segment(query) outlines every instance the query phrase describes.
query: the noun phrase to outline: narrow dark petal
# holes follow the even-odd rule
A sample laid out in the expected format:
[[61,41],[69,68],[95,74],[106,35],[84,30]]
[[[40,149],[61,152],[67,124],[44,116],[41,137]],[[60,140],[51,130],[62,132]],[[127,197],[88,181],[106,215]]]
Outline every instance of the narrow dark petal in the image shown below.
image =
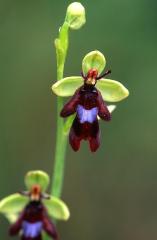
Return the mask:
[[44,215],[46,216],[43,218],[43,229],[48,235],[52,237],[52,239],[58,240],[58,236],[55,225],[53,224],[51,220],[50,220],[48,216]]
[[78,104],[79,100],[79,89],[78,89],[73,96],[65,105],[61,111],[60,116],[63,117],[67,117],[75,113],[77,104]]
[[91,152],[96,152],[100,145],[100,141],[99,137],[95,137],[97,138],[90,138],[89,143]]
[[13,236],[18,234],[21,229],[21,223],[17,222],[15,224],[11,225],[10,229],[9,227],[9,232],[10,236]]
[[9,234],[12,236],[17,235],[21,229],[22,227],[22,222],[24,217],[25,211],[23,211],[20,215],[16,222],[10,226],[9,230]]
[[81,138],[77,136],[75,130],[73,126],[72,126],[70,130],[69,137],[69,142],[74,151],[78,151],[80,147],[80,144]]
[[97,98],[98,103],[98,107],[99,111],[98,109],[98,114],[101,119],[106,121],[110,121],[111,119],[111,115],[102,97],[100,92],[98,92],[98,100]]
[[89,131],[89,135],[88,139],[89,141],[90,149],[92,152],[96,152],[100,145],[100,140],[99,125],[98,120],[96,120],[90,127]]

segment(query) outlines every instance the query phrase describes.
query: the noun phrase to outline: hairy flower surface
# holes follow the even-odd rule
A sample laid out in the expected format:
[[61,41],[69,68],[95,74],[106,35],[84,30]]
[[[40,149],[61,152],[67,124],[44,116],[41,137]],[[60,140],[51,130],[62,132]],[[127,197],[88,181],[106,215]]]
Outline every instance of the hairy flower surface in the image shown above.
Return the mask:
[[26,185],[29,191],[22,192],[18,194],[14,194],[0,201],[0,212],[4,214],[8,218],[10,222],[14,222],[10,225],[9,234],[12,236],[19,234],[22,240],[42,240],[42,232],[44,231],[53,239],[58,240],[58,234],[56,228],[51,219],[52,217],[58,219],[67,220],[69,217],[69,211],[66,205],[62,201],[47,194],[42,190],[47,188],[47,185],[49,181],[49,178],[47,174],[41,171],[32,171],[27,174],[25,180]]
[[121,83],[114,80],[103,78],[112,72],[109,70],[101,75],[106,63],[105,57],[98,51],[93,51],[86,55],[82,63],[82,77],[77,76],[65,78],[55,83],[52,87],[53,92],[60,96],[73,96],[65,105],[61,111],[60,115],[65,118],[75,114],[75,118],[73,118],[72,124],[70,127],[69,142],[74,151],[78,151],[80,147],[81,140],[88,140],[91,152],[95,152],[99,148],[100,142],[100,135],[98,119],[99,118],[108,122],[111,118],[111,114],[109,109],[105,102],[105,101],[112,102],[117,102],[126,98],[129,94],[128,90],[124,87]]

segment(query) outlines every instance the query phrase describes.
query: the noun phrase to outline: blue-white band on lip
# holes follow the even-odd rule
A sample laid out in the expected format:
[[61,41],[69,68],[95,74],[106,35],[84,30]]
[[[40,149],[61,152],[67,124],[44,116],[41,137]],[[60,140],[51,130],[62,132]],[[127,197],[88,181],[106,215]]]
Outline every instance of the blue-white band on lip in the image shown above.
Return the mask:
[[95,107],[93,108],[88,110],[83,107],[82,105],[78,105],[76,111],[77,111],[77,115],[80,121],[80,123],[86,123],[84,122],[92,123],[97,119],[98,109],[99,108]]
[[42,222],[39,221],[34,223],[31,223],[27,221],[23,221],[22,226],[23,234],[25,237],[29,237],[34,238],[40,235],[40,234],[42,230]]

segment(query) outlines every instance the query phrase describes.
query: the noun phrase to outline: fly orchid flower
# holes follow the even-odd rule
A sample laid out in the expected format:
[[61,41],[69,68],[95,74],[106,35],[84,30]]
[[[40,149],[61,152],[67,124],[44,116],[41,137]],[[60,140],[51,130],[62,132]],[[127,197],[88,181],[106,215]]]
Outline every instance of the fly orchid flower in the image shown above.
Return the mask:
[[9,230],[9,234],[12,236],[19,234],[22,240],[42,240],[42,232],[45,231],[53,240],[58,240],[58,234],[56,228],[51,219],[52,218],[63,220],[68,220],[69,216],[69,211],[67,207],[64,202],[56,198],[45,193],[47,187],[49,182],[49,176],[45,172],[39,171],[32,171],[28,172],[25,178],[25,183],[27,187],[28,191],[17,193],[9,196],[0,201],[0,212],[4,214],[8,219],[12,223]]
[[[106,71],[105,73],[101,75],[106,63],[104,55],[98,51],[92,51],[85,56],[82,63],[82,71],[81,76],[76,76],[64,78],[57,82],[52,86],[52,90],[56,95],[64,97],[73,96],[65,105],[61,111],[60,115],[65,118],[75,114],[75,118],[71,118],[73,122],[70,128],[69,138],[69,142],[74,151],[78,151],[80,147],[81,140],[88,140],[90,147],[91,151],[94,152],[99,148],[100,142],[100,136],[98,118],[107,121],[111,120],[111,113],[110,108],[114,109],[114,106],[107,106],[105,102],[117,102],[122,100],[128,96],[129,92],[121,83],[114,80],[103,78],[107,75],[111,73],[111,70]],[[68,122],[68,126],[70,125]]]

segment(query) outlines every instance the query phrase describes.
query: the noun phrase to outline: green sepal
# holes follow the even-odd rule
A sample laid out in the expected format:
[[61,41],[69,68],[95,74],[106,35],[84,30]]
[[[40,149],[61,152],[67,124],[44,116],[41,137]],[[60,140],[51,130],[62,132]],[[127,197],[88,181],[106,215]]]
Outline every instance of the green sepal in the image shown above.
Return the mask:
[[15,222],[19,214],[23,209],[25,207],[29,200],[27,197],[17,193],[15,194],[9,195],[9,196],[5,198],[0,201],[0,213],[4,214],[9,221],[11,222]]
[[51,217],[56,219],[61,220],[67,221],[69,219],[70,215],[69,209],[68,208],[66,204],[61,200],[55,197],[51,196],[51,198],[49,199],[45,199],[44,198],[43,203],[46,208],[48,213]]
[[70,129],[74,119],[76,115],[77,114],[72,114],[74,115],[69,116],[66,120],[64,124],[63,133],[66,135],[68,135]]
[[95,51],[89,52],[84,58],[82,62],[82,68],[84,75],[88,75],[87,74],[90,69],[94,69],[98,70],[98,74],[100,75],[100,74],[103,70],[106,64],[106,61],[104,56],[100,51],[96,50]]
[[124,85],[117,81],[108,79],[101,79],[97,81],[96,87],[101,93],[104,100],[110,102],[117,102],[122,100],[128,97],[129,93],[128,89],[124,87]]
[[33,185],[39,185],[41,188],[42,192],[46,192],[45,191],[47,188],[49,184],[50,179],[49,178],[48,174],[42,171],[38,170],[34,171],[30,171],[26,174],[25,179],[25,184],[28,190],[30,190],[31,189]]
[[[117,81],[108,79],[101,79],[97,81],[96,87],[101,93],[104,100],[110,102],[117,102],[122,100],[129,96],[129,92],[127,88],[126,89],[124,85]],[[83,81],[82,77],[76,76],[71,76],[73,77],[68,77],[64,78],[52,85],[52,91],[57,95],[63,97],[68,97],[73,95],[78,88],[82,85],[83,85]]]
[[83,81],[82,77],[78,76],[70,76],[72,77],[68,77],[64,78],[52,85],[52,91],[57,95],[63,97],[67,97],[71,96],[75,93],[76,89],[80,87],[82,84],[83,86]]

